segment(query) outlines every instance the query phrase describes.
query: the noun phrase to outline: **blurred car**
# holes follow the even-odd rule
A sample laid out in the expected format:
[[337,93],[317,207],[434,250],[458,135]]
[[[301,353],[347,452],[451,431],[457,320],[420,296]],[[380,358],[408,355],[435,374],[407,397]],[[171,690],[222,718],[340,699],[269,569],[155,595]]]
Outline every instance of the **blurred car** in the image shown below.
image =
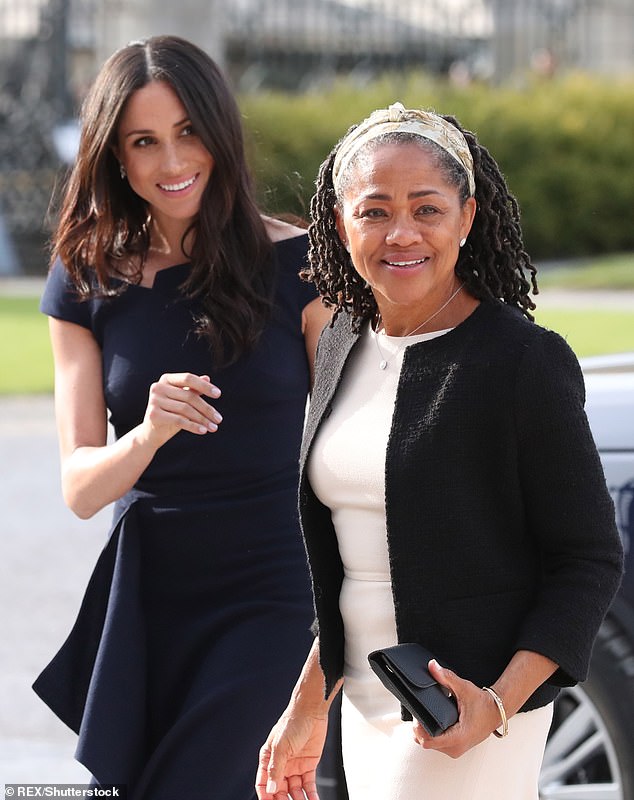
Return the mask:
[[625,577],[620,590],[600,630],[594,649],[588,680],[579,686],[563,690],[556,703],[554,720],[546,749],[540,780],[540,799],[548,800],[634,800],[634,556],[632,551],[634,532],[634,353],[581,359],[586,385],[586,409],[615,507],[617,520],[625,551]]

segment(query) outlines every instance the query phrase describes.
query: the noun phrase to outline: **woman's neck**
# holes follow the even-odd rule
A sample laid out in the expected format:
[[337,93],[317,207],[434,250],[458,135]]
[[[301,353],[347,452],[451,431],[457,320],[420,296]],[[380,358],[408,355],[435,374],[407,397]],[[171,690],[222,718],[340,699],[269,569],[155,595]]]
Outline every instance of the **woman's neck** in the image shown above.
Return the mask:
[[193,238],[193,231],[185,235],[192,221],[172,220],[160,220],[152,219],[150,226],[150,246],[147,261],[160,267],[177,263],[188,259],[188,254],[191,250],[191,246]]
[[410,307],[403,307],[385,302],[384,298],[377,298],[377,303],[380,316],[377,321],[379,329],[383,329],[387,335],[400,337],[454,328],[467,318],[479,304],[478,300],[468,293],[460,283],[446,296],[442,296],[431,303],[414,304]]

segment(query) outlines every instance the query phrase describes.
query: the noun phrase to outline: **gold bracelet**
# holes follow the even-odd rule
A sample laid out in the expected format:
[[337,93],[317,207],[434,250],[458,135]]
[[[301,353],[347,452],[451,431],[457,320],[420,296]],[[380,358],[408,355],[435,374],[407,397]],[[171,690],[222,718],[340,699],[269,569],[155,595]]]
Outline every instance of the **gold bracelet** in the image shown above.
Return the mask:
[[502,700],[499,696],[492,688],[486,686],[482,687],[483,691],[487,692],[493,699],[498,709],[502,722],[502,730],[501,732],[496,729],[492,732],[496,737],[501,738],[507,736],[509,731],[508,720]]

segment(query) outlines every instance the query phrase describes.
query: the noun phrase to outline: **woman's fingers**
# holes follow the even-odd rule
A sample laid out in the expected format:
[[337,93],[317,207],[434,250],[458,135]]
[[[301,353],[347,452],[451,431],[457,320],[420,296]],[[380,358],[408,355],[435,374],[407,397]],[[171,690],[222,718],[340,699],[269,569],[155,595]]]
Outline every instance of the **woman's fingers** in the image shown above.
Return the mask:
[[434,658],[427,664],[430,675],[440,684],[445,687],[447,691],[457,697],[465,681],[457,676],[452,670],[442,667]]
[[204,397],[215,399],[220,396],[220,389],[211,383],[209,376],[198,376],[191,373],[169,373],[161,376],[150,388],[146,416],[152,426],[157,429],[172,428],[171,436],[180,429],[197,434],[203,434],[216,431],[222,419],[221,415]]
[[[443,687],[447,694],[454,697],[460,713],[461,705],[460,698],[462,695],[467,683],[452,671],[448,669],[441,667],[434,658],[427,665],[430,675]],[[435,750],[440,741],[444,742],[459,730],[461,720],[459,718],[457,723],[449,728],[443,735],[444,739],[434,738],[424,729],[422,725],[415,720],[413,727],[414,738],[416,742],[424,746],[432,746]]]
[[195,433],[204,433],[216,431],[220,422],[222,421],[222,417],[213,407],[208,405],[204,400],[200,400],[202,407],[188,398],[183,399],[167,397],[163,397],[154,404],[151,399],[148,407],[150,420],[155,424],[159,425],[163,422],[170,424],[175,424],[179,427]]
[[180,388],[192,390],[202,395],[205,395],[213,399],[217,399],[222,394],[218,387],[211,383],[210,377],[206,375],[200,376],[191,373],[185,372],[183,373],[166,373],[161,376],[158,383],[165,384]]
[[434,660],[429,665],[429,672],[435,679],[454,695],[458,704],[459,716],[458,721],[443,733],[433,738],[416,722],[413,732],[417,742],[426,749],[434,749],[456,759],[490,736],[493,729],[492,721],[494,704],[487,694],[474,684],[461,678],[450,670],[439,666]]
[[271,755],[271,746],[268,741],[260,750],[257,774],[255,786],[258,800],[268,800],[272,795],[267,791],[268,773],[268,768]]

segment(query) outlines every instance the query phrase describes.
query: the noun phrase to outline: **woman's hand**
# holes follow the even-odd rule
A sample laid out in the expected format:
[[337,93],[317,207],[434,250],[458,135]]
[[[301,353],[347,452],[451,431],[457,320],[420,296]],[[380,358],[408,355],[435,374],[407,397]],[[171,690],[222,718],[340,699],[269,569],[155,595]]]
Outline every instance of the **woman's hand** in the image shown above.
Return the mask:
[[161,376],[159,380],[150,386],[148,403],[140,432],[147,442],[158,448],[180,431],[184,430],[200,435],[216,431],[223,417],[203,397],[217,399],[221,394],[220,389],[211,383],[209,376],[199,376],[189,373],[169,373]]
[[274,727],[260,751],[259,762],[256,781],[256,790],[259,800],[287,800],[289,795],[294,800],[319,800],[316,785],[316,769],[324,748],[328,722],[327,716],[311,716],[307,714],[299,714],[291,710],[286,712]]
[[198,434],[215,431],[222,417],[206,402],[205,397],[218,398],[221,391],[211,383],[208,376],[198,376],[187,373],[164,375],[151,387],[143,421],[112,443],[107,442],[107,412],[104,394],[102,352],[91,331],[76,324],[51,317],[49,324],[55,363],[55,403],[62,468],[62,487],[66,504],[81,518],[88,518],[105,506],[123,496],[137,481],[151,462],[157,450],[181,429]]
[[458,758],[473,747],[488,738],[501,723],[500,715],[493,699],[488,693],[471,682],[463,679],[450,670],[442,667],[433,659],[428,666],[430,674],[442,685],[448,689],[457,701],[459,714],[459,720],[441,735],[433,737],[415,720],[413,730],[415,740],[425,749],[441,751],[453,758]]
[[[451,692],[458,702],[459,720],[440,736],[432,737],[418,723],[414,723],[414,738],[425,748],[441,751],[453,758],[457,758],[490,736],[502,723],[500,712],[491,695],[471,682],[462,679],[449,669],[443,668],[433,659],[428,666],[431,675]],[[492,687],[502,700],[506,715],[509,720],[524,704],[537,688],[552,676],[558,665],[547,657],[533,651],[517,650],[504,670]]]

